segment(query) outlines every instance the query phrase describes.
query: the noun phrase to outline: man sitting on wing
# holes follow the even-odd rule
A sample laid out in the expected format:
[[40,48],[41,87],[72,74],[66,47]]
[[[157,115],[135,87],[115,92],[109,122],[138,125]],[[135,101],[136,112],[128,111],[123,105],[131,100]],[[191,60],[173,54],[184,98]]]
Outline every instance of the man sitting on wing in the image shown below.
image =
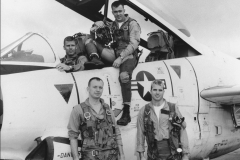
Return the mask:
[[[106,46],[107,42],[99,41],[101,38],[91,40],[87,40],[86,45],[87,50],[89,55],[90,62],[85,63],[85,66],[89,68],[101,68],[105,65],[102,61],[106,62],[110,64],[114,67],[120,69],[119,79],[121,87],[122,94],[123,100],[123,113],[121,118],[117,122],[118,125],[127,125],[131,120],[130,114],[131,94],[131,83],[132,73],[137,63],[137,59],[138,53],[137,49],[140,42],[140,36],[141,30],[139,25],[136,20],[132,19],[127,14],[126,16],[124,6],[121,1],[114,1],[111,6],[113,14],[115,18],[115,21],[106,26],[103,21],[99,21],[94,23],[93,27],[91,29],[91,34],[94,35],[96,31],[98,35],[98,29],[108,27],[112,33],[113,39],[113,45],[109,46]],[[88,48],[94,49],[92,48],[95,46],[95,51],[88,51]],[[88,47],[92,45],[93,47]]]

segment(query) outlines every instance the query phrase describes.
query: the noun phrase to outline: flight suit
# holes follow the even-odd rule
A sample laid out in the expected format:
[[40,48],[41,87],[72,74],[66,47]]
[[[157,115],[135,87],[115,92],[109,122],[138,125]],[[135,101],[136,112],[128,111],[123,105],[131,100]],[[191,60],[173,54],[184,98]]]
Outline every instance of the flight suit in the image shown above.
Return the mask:
[[63,63],[69,66],[72,66],[72,69],[66,72],[72,72],[79,71],[84,69],[83,66],[83,62],[86,62],[87,60],[88,59],[84,56],[80,56],[76,54],[76,55],[69,57],[71,56],[65,55],[66,56],[60,59],[61,63]]
[[118,145],[122,145],[122,141],[120,131],[115,121],[114,115],[112,111],[106,103],[105,104],[102,98],[101,101],[102,107],[98,115],[92,108],[90,104],[88,98],[85,102],[78,105],[73,108],[68,125],[68,131],[69,139],[77,139],[77,138],[82,140],[82,145],[81,154],[82,160],[117,160],[119,152]]
[[[131,92],[131,85],[132,73],[135,68],[137,64],[138,50],[138,46],[140,42],[140,37],[141,29],[138,23],[127,15],[125,15],[126,17],[125,21],[123,22],[122,26],[119,26],[118,22],[114,21],[108,25],[112,33],[113,37],[113,42],[110,47],[100,43],[97,40],[90,42],[86,45],[87,49],[90,48],[88,52],[91,56],[93,52],[98,52],[99,56],[97,56],[102,58],[102,61],[106,60],[111,62],[111,65],[120,56],[122,60],[119,69],[120,69],[119,76],[119,80],[121,87],[121,91],[123,99],[123,113],[121,118],[117,122],[118,125],[127,125],[131,120],[130,114]],[[92,32],[96,30],[97,26],[92,26],[91,31],[92,37],[95,37],[94,32]],[[92,45],[96,45],[97,51],[92,49]],[[102,64],[98,60],[94,60],[96,64]]]
[[[154,109],[152,103],[149,103],[150,109],[148,114],[150,115],[151,121],[154,124],[149,124],[147,128],[144,125],[145,110],[146,106],[142,107],[140,111],[139,111],[137,123],[137,147],[136,151],[139,152],[144,152],[145,150],[145,138],[147,141],[148,149],[147,153],[148,155],[148,159],[152,159],[157,158],[153,156],[153,154],[157,154],[152,152],[151,148],[158,148],[158,151],[160,151],[160,155],[163,160],[167,158],[171,153],[171,150],[166,150],[166,147],[161,153],[161,147],[164,148],[164,146],[168,146],[169,145],[170,131],[172,127],[169,121],[169,114],[163,113],[163,111],[160,111],[160,117],[158,121],[158,119]],[[184,141],[183,152],[184,153],[189,153],[188,143],[188,139],[185,131],[181,133],[185,133],[180,137],[182,142],[183,141]],[[149,140],[152,141],[156,142],[157,146],[154,146],[146,137],[146,132],[151,132],[149,133],[153,135],[153,140]],[[169,104],[164,100],[165,104],[162,110],[169,111]],[[180,117],[182,117],[180,112],[179,111],[176,106],[175,110],[176,114]],[[186,122],[182,122],[182,130],[185,130],[186,126]]]
[[[123,26],[119,27],[117,22],[113,21],[110,27],[110,28],[113,34],[113,40],[116,44],[115,51],[116,57],[122,56],[121,57],[123,58],[122,63],[120,66],[120,75],[119,79],[121,86],[123,99],[123,103],[130,103],[131,101],[131,83],[132,73],[135,67],[137,62],[136,57],[138,53],[137,52],[137,48],[140,41],[140,27],[137,22],[133,19],[129,17],[127,17],[125,21],[122,25]],[[126,83],[124,83],[123,84],[121,74],[126,71],[129,77]],[[134,29],[132,28],[138,28],[138,30]]]

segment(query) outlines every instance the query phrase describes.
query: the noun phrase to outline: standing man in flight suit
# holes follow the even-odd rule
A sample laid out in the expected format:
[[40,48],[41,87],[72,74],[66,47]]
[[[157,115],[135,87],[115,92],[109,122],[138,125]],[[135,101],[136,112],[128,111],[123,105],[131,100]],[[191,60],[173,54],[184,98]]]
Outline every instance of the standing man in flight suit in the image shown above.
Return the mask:
[[82,140],[80,145],[81,147],[81,160],[125,160],[122,143],[121,134],[118,125],[116,125],[114,113],[106,103],[104,103],[104,100],[100,98],[102,94],[103,90],[103,82],[99,77],[94,77],[89,80],[87,89],[90,97],[86,99],[85,102],[75,106],[72,111],[67,128],[68,128],[68,132],[72,154],[73,156],[73,160],[79,160],[78,149],[78,140]]
[[[185,130],[186,126],[184,119],[178,109],[174,104],[168,102],[163,98],[164,94],[164,85],[161,80],[154,80],[151,85],[151,90],[150,92],[152,97],[152,101],[148,104],[141,108],[138,115],[137,126],[137,151],[139,154],[140,160],[145,160],[144,156],[145,146],[145,138],[148,146],[147,157],[148,160],[189,160],[188,155],[189,151],[187,133],[179,130]],[[179,147],[180,142],[184,142],[182,144],[183,155],[180,154],[181,150],[176,151]],[[178,118],[179,123],[177,124],[171,123],[173,119]],[[178,131],[174,132],[176,128]]]
[[[87,52],[89,53],[90,62],[84,64],[88,67],[91,66],[94,68],[100,68],[105,64],[101,61],[109,62],[114,68],[120,68],[119,81],[120,81],[121,89],[123,100],[123,113],[121,118],[117,122],[118,125],[122,125],[124,126],[131,122],[130,112],[131,96],[131,83],[132,73],[136,65],[137,61],[136,57],[138,53],[137,52],[138,46],[140,42],[140,36],[141,30],[139,25],[136,20],[129,17],[125,12],[124,6],[121,1],[114,1],[111,6],[113,14],[116,20],[111,23],[107,22],[106,26],[103,21],[95,22],[91,30],[92,37],[94,37],[95,31],[100,28],[109,27],[113,36],[113,44],[115,44],[110,46],[112,47],[107,47],[96,39],[97,40],[88,40],[86,43]],[[94,50],[89,51],[88,48],[92,48],[93,44],[96,48],[95,52]]]

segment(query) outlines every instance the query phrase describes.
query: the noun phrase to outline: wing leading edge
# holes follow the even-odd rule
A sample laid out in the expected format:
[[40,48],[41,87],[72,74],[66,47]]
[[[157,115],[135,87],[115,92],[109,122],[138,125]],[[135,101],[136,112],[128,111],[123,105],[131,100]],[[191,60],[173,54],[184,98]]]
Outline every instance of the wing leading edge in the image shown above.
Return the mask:
[[240,85],[235,85],[233,86],[223,86],[213,87],[206,89],[202,91],[201,92],[201,96],[202,98],[212,102],[223,104],[235,104],[240,103]]

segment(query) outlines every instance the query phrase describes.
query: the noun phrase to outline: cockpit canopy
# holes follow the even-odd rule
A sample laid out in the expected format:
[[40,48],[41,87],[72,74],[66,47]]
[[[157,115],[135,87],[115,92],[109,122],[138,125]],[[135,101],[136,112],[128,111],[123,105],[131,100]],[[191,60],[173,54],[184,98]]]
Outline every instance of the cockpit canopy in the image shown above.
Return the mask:
[[1,61],[25,62],[30,62],[49,63],[53,63],[56,61],[56,57],[54,52],[50,45],[46,40],[46,39],[39,34],[35,33],[29,33],[24,36],[6,47],[1,50]]

